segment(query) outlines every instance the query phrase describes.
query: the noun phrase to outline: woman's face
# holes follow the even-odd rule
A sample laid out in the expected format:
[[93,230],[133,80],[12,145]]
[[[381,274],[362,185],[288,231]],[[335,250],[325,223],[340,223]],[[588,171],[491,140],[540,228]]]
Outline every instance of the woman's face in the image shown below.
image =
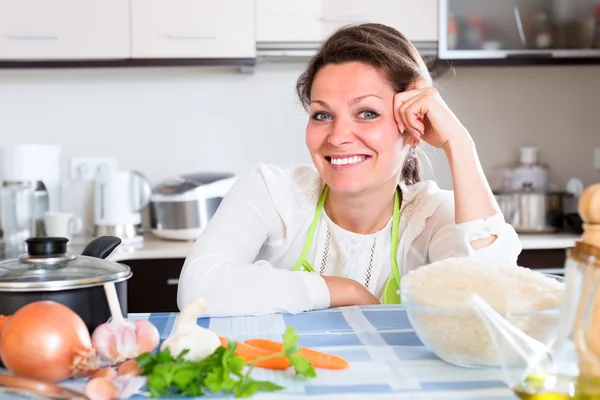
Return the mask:
[[311,92],[310,117],[306,132],[306,143],[316,168],[330,188],[335,192],[355,194],[375,188],[393,179],[397,181],[408,147],[395,122],[393,108],[394,91],[375,68],[358,62],[340,64],[329,64],[320,69],[314,79]]

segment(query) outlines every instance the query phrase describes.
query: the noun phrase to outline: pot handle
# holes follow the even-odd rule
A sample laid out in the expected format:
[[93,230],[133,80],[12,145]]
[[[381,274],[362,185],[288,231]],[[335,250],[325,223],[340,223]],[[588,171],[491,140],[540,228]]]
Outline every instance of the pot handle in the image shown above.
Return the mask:
[[104,259],[110,255],[115,248],[121,244],[121,239],[117,237],[111,236],[101,236],[88,243],[80,255],[87,256],[97,258]]

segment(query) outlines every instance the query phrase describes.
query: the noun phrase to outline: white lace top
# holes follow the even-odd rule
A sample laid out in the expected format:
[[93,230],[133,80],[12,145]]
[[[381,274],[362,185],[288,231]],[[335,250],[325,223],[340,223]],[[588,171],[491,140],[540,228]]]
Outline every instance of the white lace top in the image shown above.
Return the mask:
[[[360,282],[379,298],[391,270],[391,219],[383,229],[373,234],[364,235],[347,231],[333,223],[324,210],[308,258],[317,273],[290,271],[300,256],[324,183],[312,166],[279,167],[260,164],[239,179],[226,197],[187,257],[179,280],[178,303],[181,309],[192,297],[201,296],[207,301],[208,316],[257,315],[280,312],[295,313],[328,307],[330,303],[329,291],[320,274],[349,277]],[[402,193],[397,259],[402,276],[425,264],[445,258],[466,256],[515,263],[522,248],[520,240],[512,227],[505,222],[501,213],[487,219],[455,224],[453,193],[439,188],[432,180],[408,186],[400,182]],[[493,244],[478,250],[471,248],[470,241],[498,234],[498,238]]]

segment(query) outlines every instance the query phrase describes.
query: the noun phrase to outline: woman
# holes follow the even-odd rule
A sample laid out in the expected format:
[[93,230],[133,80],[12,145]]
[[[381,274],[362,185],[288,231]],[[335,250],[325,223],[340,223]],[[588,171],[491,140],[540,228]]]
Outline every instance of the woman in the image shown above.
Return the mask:
[[[398,31],[379,24],[364,24],[340,29],[326,41],[297,81],[297,93],[310,114],[306,130],[306,144],[315,165],[285,168],[262,164],[241,177],[225,198],[186,260],[179,283],[178,302],[180,308],[193,297],[200,296],[206,300],[209,316],[258,315],[272,313],[293,313],[338,306],[400,302],[400,277],[425,264],[451,257],[473,257],[515,263],[522,246],[511,225],[506,224],[483,173],[471,137],[431,85],[431,78],[423,61],[414,46]],[[432,181],[421,182],[416,151],[421,141],[444,150],[452,173],[454,192],[442,190]]]

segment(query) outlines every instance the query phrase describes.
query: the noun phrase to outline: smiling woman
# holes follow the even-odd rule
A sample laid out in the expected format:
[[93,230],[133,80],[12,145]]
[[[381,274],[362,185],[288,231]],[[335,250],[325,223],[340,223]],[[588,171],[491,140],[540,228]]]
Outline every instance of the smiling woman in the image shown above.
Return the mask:
[[[452,257],[467,257],[515,263],[521,250],[521,244],[513,228],[505,222],[481,169],[474,144],[467,130],[450,110],[434,88],[426,66],[414,46],[398,30],[379,24],[363,24],[342,28],[329,37],[297,82],[297,94],[310,115],[306,129],[306,144],[313,161],[313,166],[281,167],[259,164],[239,180],[227,195],[186,259],[179,284],[178,303],[180,308],[196,297],[204,297],[209,316],[259,315],[279,312],[292,313],[337,306],[401,302],[399,289],[402,275],[429,263]],[[454,191],[441,190],[433,181],[422,181],[415,150],[422,141],[444,150],[452,173]]]

